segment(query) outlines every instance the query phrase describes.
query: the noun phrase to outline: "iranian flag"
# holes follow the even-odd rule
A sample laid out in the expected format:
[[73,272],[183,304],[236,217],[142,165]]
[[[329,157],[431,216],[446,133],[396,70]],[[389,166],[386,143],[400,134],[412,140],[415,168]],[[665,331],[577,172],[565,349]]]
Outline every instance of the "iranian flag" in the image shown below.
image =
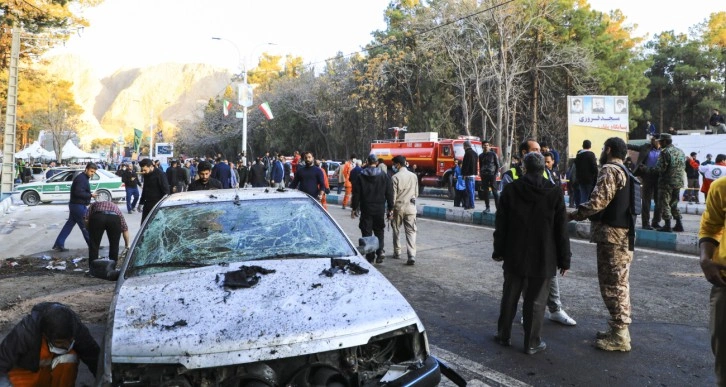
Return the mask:
[[274,118],[273,114],[272,113],[268,102],[265,102],[260,105],[259,104],[259,108],[268,120],[270,120]]
[[229,101],[225,99],[224,101],[223,99],[223,113],[225,117],[228,116],[231,108],[231,101]]

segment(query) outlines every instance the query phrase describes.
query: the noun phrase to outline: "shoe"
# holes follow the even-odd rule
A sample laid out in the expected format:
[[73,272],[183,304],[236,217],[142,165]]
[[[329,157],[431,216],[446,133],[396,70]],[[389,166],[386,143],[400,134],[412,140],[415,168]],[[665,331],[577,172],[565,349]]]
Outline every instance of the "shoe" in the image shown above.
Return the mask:
[[482,212],[486,213],[490,213],[490,211],[491,213],[490,208],[484,208],[486,209]]
[[346,208],[346,206],[342,206],[342,210],[345,210]]
[[642,229],[645,230],[654,230],[654,228],[646,224],[647,225],[642,226]]
[[604,331],[597,331],[596,334],[596,339],[605,339],[609,337],[612,333],[612,328],[608,328],[608,330]]
[[385,259],[385,255],[381,254],[382,255],[378,255],[375,260],[376,263],[379,264],[383,263],[384,259]]
[[413,257],[409,257],[406,263],[406,265],[413,266],[415,263],[415,258]]
[[671,227],[671,223],[670,219],[668,220],[666,220],[664,226],[656,228],[657,231],[664,232],[669,232],[669,233],[673,231]]
[[502,346],[511,346],[511,339],[509,338],[503,338],[498,334],[494,336],[494,339],[496,343]]
[[66,252],[70,250],[64,247],[58,246],[53,246],[52,249],[53,250],[60,252]]
[[657,229],[661,227],[659,223],[660,222],[654,222],[650,224],[653,229]]
[[569,316],[564,310],[562,310],[552,313],[550,313],[548,318],[553,321],[557,322],[563,325],[570,326],[574,326],[576,325],[576,321]]
[[607,351],[620,351],[627,352],[631,350],[630,339],[628,328],[619,328],[621,329],[612,328],[610,336],[600,339],[596,340],[596,348]]
[[133,210],[129,210],[128,213],[129,214],[133,214]]
[[541,340],[539,346],[527,348],[525,351],[526,354],[531,355],[532,355],[545,350],[546,348],[547,347],[545,342]]
[[672,230],[675,232],[683,232],[684,230],[683,225],[681,221],[681,219],[676,219],[676,223]]

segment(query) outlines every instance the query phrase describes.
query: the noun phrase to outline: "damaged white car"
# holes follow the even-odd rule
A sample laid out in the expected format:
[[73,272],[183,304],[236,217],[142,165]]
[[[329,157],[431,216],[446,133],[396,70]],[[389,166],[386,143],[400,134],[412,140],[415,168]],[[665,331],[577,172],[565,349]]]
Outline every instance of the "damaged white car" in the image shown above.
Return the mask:
[[[438,385],[441,375],[439,362],[430,355],[425,329],[411,306],[384,276],[367,262],[327,212],[312,198],[295,190],[282,192],[264,189],[187,192],[172,195],[161,201],[143,224],[119,273],[97,261],[92,269],[96,275],[118,279],[106,330],[100,384],[116,386],[315,386]],[[375,237],[362,239],[362,252],[377,248]]]

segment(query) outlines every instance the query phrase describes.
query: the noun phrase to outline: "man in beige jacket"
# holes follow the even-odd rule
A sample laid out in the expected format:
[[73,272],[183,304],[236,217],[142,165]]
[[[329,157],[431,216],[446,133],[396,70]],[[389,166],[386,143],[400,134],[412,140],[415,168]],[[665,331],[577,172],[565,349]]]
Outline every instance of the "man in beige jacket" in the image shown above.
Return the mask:
[[392,169],[394,173],[392,180],[394,199],[394,203],[392,223],[392,227],[394,254],[393,258],[400,259],[401,249],[399,233],[401,225],[403,225],[406,237],[407,253],[408,256],[407,265],[414,265],[416,252],[416,199],[418,192],[418,179],[416,175],[408,170],[406,166],[406,158],[400,155],[393,158],[392,163]]

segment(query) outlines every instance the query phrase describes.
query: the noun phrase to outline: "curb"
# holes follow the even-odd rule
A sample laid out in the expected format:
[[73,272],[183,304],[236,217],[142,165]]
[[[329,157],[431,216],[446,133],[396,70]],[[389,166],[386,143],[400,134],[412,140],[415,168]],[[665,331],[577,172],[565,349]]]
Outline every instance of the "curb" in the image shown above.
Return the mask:
[[[650,230],[636,229],[635,246],[695,255],[699,255],[698,239],[697,234],[689,233],[667,233]],[[485,213],[480,210],[465,210],[461,208],[450,208],[427,205],[417,205],[417,217],[453,222],[482,225],[493,227],[495,222],[495,213]],[[568,223],[568,231],[571,238],[590,240],[590,222],[577,222],[573,221]],[[698,215],[703,213],[705,205],[700,205],[684,203],[679,203],[678,207],[684,213]],[[342,199],[337,195],[328,194],[327,199],[327,204],[340,204]]]

